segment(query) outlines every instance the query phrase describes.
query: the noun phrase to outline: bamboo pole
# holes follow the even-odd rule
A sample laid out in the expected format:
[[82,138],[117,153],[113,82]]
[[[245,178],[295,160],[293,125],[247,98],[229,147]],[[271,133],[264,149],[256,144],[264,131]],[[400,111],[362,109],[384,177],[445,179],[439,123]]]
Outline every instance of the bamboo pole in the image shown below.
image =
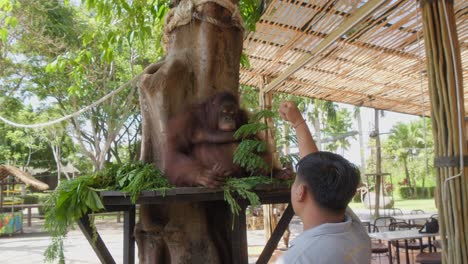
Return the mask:
[[[428,79],[436,158],[443,157],[452,157],[456,159],[467,152],[467,146],[465,142],[464,106],[461,61],[452,0],[422,0],[421,4],[428,73]],[[468,201],[467,170],[463,167],[440,167],[436,168],[437,194],[435,198],[438,205],[440,228],[440,235],[443,246],[442,263],[468,263],[468,227],[467,223],[468,215],[467,205]]]

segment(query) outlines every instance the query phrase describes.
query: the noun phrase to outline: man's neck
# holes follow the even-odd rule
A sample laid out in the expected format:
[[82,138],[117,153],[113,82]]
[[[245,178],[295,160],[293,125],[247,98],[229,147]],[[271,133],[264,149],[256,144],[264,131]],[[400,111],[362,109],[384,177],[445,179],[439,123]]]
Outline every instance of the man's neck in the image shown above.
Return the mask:
[[304,231],[318,226],[323,224],[330,223],[339,223],[344,221],[345,220],[345,216],[344,212],[342,213],[337,213],[331,212],[327,210],[321,209],[316,209],[318,208],[313,209],[309,207],[310,209],[308,210],[306,209],[301,216],[301,219],[303,223],[303,229]]

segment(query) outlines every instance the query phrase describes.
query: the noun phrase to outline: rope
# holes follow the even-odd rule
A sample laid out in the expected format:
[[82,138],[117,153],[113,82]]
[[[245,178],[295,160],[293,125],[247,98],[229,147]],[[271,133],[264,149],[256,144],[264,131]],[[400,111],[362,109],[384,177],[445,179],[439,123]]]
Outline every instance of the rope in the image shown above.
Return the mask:
[[[166,18],[164,33],[164,42],[167,43],[169,38],[169,34],[178,27],[189,24],[193,18],[209,23],[219,27],[235,27],[243,31],[242,20],[238,7],[234,4],[228,0],[187,0],[182,2],[167,13]],[[201,10],[200,6],[207,3],[214,3],[228,10],[231,14],[231,24],[227,24],[215,18],[207,16],[201,15],[199,13]]]
[[38,128],[50,126],[64,121],[77,116],[93,108],[112,97],[116,94],[120,92],[138,78],[142,75],[140,74],[124,84],[117,89],[109,93],[100,99],[89,105],[73,113],[54,120],[42,123],[34,124],[24,124],[16,123],[5,118],[0,115],[0,120],[9,125],[14,127],[21,128]]

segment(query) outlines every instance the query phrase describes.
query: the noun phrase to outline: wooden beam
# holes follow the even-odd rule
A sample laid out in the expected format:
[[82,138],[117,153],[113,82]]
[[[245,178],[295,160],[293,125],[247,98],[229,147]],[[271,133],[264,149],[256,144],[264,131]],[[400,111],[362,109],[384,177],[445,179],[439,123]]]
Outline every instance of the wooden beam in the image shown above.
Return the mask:
[[124,211],[124,239],[123,244],[124,260],[124,264],[134,264],[135,262],[135,238],[134,234],[135,224],[135,210],[136,212],[135,205],[127,210]]
[[114,264],[116,263],[99,234],[100,233],[97,234],[96,241],[93,240],[93,229],[91,228],[91,224],[88,213],[84,215],[84,216],[77,221],[77,223],[79,227],[85,236],[94,251],[102,264]]
[[271,237],[267,242],[260,256],[256,263],[257,264],[264,264],[268,263],[281,238],[288,227],[290,222],[294,215],[294,212],[291,203],[289,203],[282,216],[273,233]]
[[337,28],[307,54],[300,58],[283,73],[275,79],[265,88],[265,92],[270,91],[278,86],[289,77],[305,65],[309,63],[318,61],[320,59],[317,55],[319,54],[329,47],[343,35],[360,22],[386,2],[388,0],[371,0],[359,8],[353,15],[349,17]]

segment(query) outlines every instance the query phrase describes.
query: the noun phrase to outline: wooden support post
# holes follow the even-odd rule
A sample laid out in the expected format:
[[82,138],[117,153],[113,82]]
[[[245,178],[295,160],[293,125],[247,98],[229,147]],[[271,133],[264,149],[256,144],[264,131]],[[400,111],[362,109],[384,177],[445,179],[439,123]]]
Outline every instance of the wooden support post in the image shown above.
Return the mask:
[[288,227],[291,220],[294,215],[294,212],[291,204],[289,204],[287,208],[285,210],[283,215],[277,225],[271,237],[268,241],[265,247],[256,263],[259,264],[267,264],[270,259],[273,253],[277,246],[279,241]]
[[95,242],[93,242],[93,231],[90,225],[90,221],[89,216],[88,214],[85,214],[81,219],[77,221],[79,227],[85,236],[91,246],[98,257],[101,263],[108,264],[115,264],[115,262],[113,258],[99,234],[97,234],[97,238]]
[[31,213],[31,207],[28,207],[27,210],[27,226],[30,227],[31,227],[32,222],[31,219],[32,218]]
[[124,239],[123,243],[124,257],[124,264],[134,264],[135,262],[135,238],[133,233],[135,228],[135,208],[134,206],[128,210],[124,211]]
[[246,223],[246,209],[247,205],[245,202],[239,201],[239,205],[241,208],[238,215],[234,217],[234,220],[232,232],[232,245],[231,243],[232,251],[232,263],[237,263],[241,264],[248,263],[247,240],[247,236],[246,232],[247,228]]

